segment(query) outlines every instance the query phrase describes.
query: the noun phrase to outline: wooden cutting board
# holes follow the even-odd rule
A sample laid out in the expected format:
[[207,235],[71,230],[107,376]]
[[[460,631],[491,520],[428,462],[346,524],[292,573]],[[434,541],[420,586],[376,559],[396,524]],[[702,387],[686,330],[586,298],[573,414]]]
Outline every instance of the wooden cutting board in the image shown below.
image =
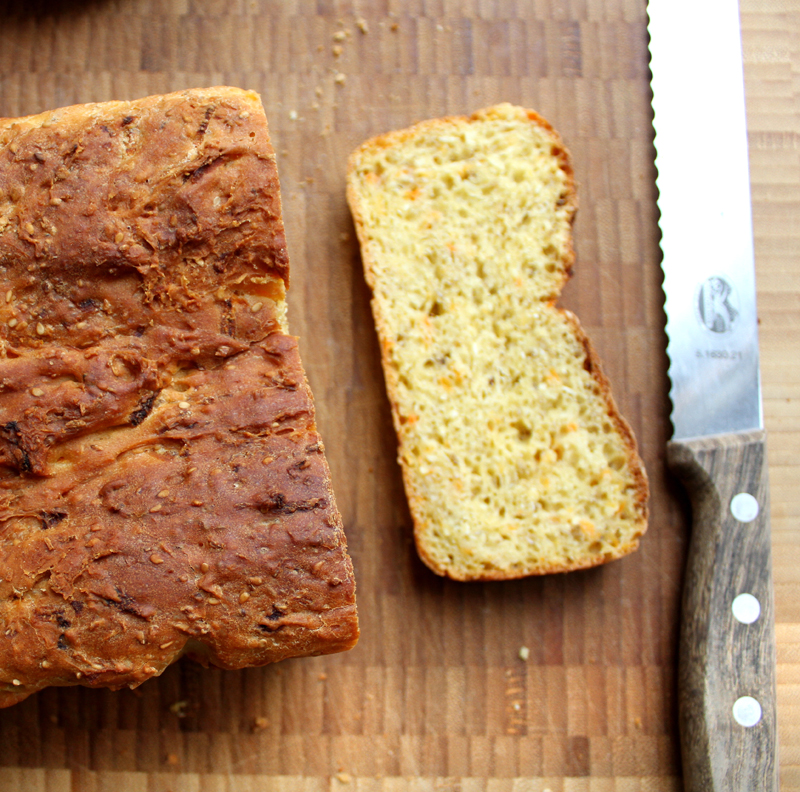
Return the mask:
[[[96,0],[24,3],[0,0],[0,115],[17,116],[71,103],[133,97],[224,83],[258,90],[262,95],[278,156],[292,269],[289,326],[299,336],[357,575],[362,637],[357,649],[340,656],[297,660],[246,672],[218,672],[183,661],[136,691],[48,690],[0,714],[0,788],[12,792],[218,790],[415,790],[656,792],[681,789],[675,710],[675,670],[679,599],[688,523],[685,496],[664,468],[664,447],[670,432],[653,158],[645,9],[641,0],[353,0]],[[344,194],[345,158],[364,138],[429,117],[469,112],[503,100],[535,108],[556,126],[572,151],[579,188],[575,273],[562,302],[579,315],[603,358],[616,397],[638,438],[652,484],[651,526],[638,554],[596,570],[507,583],[461,584],[436,578],[416,558],[360,258]],[[798,215],[797,82],[791,80],[800,11],[785,3],[745,0],[743,22],[748,73],[766,401],[774,490],[781,735],[784,789],[800,789],[800,622],[797,529],[786,519],[800,512],[790,473],[796,469],[799,377],[786,375],[786,354],[797,356],[800,285],[785,264],[796,260],[781,222]],[[698,173],[698,212],[712,198]],[[780,163],[787,151],[794,158],[791,176]]]

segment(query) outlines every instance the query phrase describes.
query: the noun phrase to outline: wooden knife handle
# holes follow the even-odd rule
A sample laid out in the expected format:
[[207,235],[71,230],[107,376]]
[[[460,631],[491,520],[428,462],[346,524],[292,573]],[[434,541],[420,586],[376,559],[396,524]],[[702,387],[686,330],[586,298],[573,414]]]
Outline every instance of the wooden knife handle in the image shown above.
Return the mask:
[[681,748],[686,792],[774,792],[778,791],[775,697],[775,649],[767,470],[764,432],[760,431],[669,443],[668,463],[685,484],[692,502],[693,517],[682,603],[678,695]]

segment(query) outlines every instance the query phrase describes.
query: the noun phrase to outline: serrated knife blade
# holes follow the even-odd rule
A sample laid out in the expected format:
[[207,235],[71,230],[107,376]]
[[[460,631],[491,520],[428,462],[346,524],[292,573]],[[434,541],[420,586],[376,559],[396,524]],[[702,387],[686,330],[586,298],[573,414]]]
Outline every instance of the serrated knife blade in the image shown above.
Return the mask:
[[692,525],[682,601],[678,696],[683,767],[686,792],[778,790],[775,703],[775,654],[767,473],[760,384],[753,239],[739,7],[736,0],[649,0],[648,7],[658,196],[674,436],[667,449],[667,461],[687,486],[692,502]]

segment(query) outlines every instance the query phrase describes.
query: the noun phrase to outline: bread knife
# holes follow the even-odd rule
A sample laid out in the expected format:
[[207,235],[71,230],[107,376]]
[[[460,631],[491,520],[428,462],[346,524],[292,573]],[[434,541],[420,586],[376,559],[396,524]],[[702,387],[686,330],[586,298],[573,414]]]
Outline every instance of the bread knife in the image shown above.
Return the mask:
[[738,0],[649,0],[648,7],[658,198],[674,436],[667,448],[668,465],[684,482],[692,503],[692,523],[682,596],[678,680],[678,712],[684,780],[686,792],[775,792],[778,788],[775,695],[775,651],[768,485],[760,383],[753,240],[741,39]]

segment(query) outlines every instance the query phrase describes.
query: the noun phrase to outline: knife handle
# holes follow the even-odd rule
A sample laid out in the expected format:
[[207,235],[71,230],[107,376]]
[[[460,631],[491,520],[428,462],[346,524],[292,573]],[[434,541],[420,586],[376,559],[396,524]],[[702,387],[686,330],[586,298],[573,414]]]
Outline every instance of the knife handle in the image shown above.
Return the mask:
[[775,645],[765,432],[757,431],[669,443],[667,463],[682,480],[691,498],[693,516],[683,593],[679,655],[678,700],[685,792],[778,792],[775,696]]

